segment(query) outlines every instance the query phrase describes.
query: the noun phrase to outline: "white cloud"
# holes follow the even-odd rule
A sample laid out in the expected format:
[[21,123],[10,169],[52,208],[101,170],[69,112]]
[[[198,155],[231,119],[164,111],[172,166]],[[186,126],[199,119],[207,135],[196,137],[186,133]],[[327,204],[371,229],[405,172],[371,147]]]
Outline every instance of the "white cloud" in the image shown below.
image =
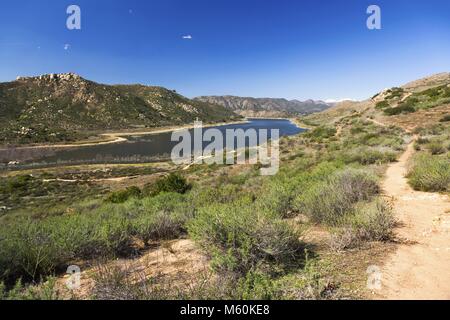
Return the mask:
[[64,50],[66,50],[66,51],[70,49],[71,45],[69,44],[65,44],[64,46]]
[[193,39],[192,35],[185,35],[181,37],[185,40],[192,40]]
[[339,103],[345,101],[355,101],[354,99],[350,98],[345,98],[343,99],[328,99],[324,101],[327,103]]

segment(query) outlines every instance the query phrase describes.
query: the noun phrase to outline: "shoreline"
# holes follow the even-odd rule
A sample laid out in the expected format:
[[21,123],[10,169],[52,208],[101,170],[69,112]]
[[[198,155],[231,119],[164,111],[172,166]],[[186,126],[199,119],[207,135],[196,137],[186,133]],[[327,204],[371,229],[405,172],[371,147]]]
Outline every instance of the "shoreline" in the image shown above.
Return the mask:
[[[72,148],[96,146],[103,145],[115,144],[128,141],[125,137],[134,136],[150,135],[171,132],[180,130],[193,129],[194,127],[192,124],[180,126],[155,128],[155,130],[130,132],[130,131],[106,133],[102,133],[97,136],[101,137],[105,137],[105,139],[94,142],[85,142],[81,141],[70,144],[56,144],[38,145],[34,145],[11,147],[0,147],[0,152],[4,151],[17,150],[49,149],[65,149]],[[212,127],[216,127],[237,124],[243,124],[249,122],[247,118],[241,121],[225,122],[204,124],[203,127],[205,128]]]
[[[26,151],[28,150],[37,152],[41,152],[47,150],[57,151],[54,149],[65,150],[70,150],[74,148],[80,148],[92,146],[107,145],[130,141],[125,137],[136,136],[150,135],[170,132],[174,132],[180,130],[189,130],[195,127],[192,125],[183,125],[185,126],[180,126],[161,128],[156,129],[151,131],[119,132],[102,133],[101,136],[110,138],[110,141],[101,141],[81,144],[59,145],[26,146],[22,147],[5,149],[0,149],[0,152],[17,151]],[[227,126],[237,124],[243,124],[250,123],[251,120],[274,120],[276,119],[260,118],[247,118],[241,121],[237,121],[220,123],[211,123],[203,125],[204,128]],[[149,161],[142,162],[116,163],[112,162],[107,164],[112,166],[125,164],[124,165],[134,164],[138,165],[146,163],[166,163],[168,159],[156,158]],[[69,162],[67,163],[63,163],[56,165],[49,165],[48,168],[59,167],[76,167],[88,165],[99,165],[95,163],[75,163]],[[47,168],[47,166],[38,166],[36,167],[26,167],[13,169],[13,171],[29,171]],[[299,125],[295,118],[279,118],[276,120],[282,120],[290,122],[293,125],[300,129],[305,129]]]
[[297,127],[308,130],[314,130],[315,128],[315,127],[308,125],[304,123],[298,118],[289,118],[289,120],[297,126]]

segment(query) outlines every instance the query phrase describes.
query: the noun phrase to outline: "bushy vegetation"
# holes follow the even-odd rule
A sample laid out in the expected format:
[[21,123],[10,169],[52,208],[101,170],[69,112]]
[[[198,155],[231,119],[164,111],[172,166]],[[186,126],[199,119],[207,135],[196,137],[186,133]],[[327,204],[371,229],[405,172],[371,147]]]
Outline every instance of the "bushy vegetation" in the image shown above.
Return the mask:
[[414,189],[422,191],[429,191],[433,192],[446,191],[450,191],[450,160],[447,156],[439,157],[424,153],[418,154],[413,160],[408,175],[409,182]]
[[314,223],[324,223],[331,226],[339,225],[347,215],[351,213],[354,205],[359,202],[372,200],[371,199],[380,192],[376,178],[361,170],[349,169],[345,169],[336,172],[324,180],[314,185],[299,196],[295,201],[298,212],[307,215]]
[[355,206],[352,210],[340,223],[343,227],[336,229],[332,235],[330,245],[334,250],[338,251],[355,248],[368,241],[391,241],[394,237],[393,230],[397,224],[390,206],[382,200],[377,199],[370,202],[362,202]]
[[446,115],[440,119],[440,122],[450,122],[450,114]]
[[148,196],[154,196],[164,192],[170,192],[183,194],[190,190],[191,186],[187,183],[186,179],[178,174],[173,173],[163,178],[158,180],[155,184],[147,185],[144,191]]
[[178,194],[164,193],[153,198],[133,199],[121,204],[105,204],[94,210],[84,210],[68,215],[53,217],[38,221],[25,218],[7,226],[0,226],[0,276],[4,279],[15,279],[20,278],[37,280],[41,276],[51,275],[74,260],[129,255],[134,253],[134,240],[139,239],[148,244],[152,240],[174,239],[185,232],[185,224],[193,215],[192,209],[185,204],[183,196]]
[[[321,282],[321,273],[312,267],[317,260],[308,258],[305,248],[311,249],[301,238],[303,229],[311,225],[319,225],[335,234],[331,247],[341,250],[358,246],[368,241],[389,241],[394,223],[389,207],[380,203],[378,179],[375,173],[378,165],[393,161],[404,147],[405,142],[401,131],[394,127],[384,128],[352,116],[342,120],[340,134],[331,126],[321,126],[300,137],[287,141],[282,151],[287,159],[275,177],[259,177],[259,166],[249,166],[236,172],[232,167],[195,166],[182,173],[168,175],[142,188],[133,187],[112,193],[105,197],[76,203],[55,215],[42,215],[14,220],[0,226],[0,279],[12,285],[21,277],[25,282],[60,273],[70,264],[135,255],[154,244],[186,236],[196,241],[211,260],[215,278],[224,283],[213,282],[210,288],[224,288],[219,293],[203,288],[189,296],[195,298],[277,299],[282,298],[328,298],[334,294],[334,286]],[[100,298],[183,298],[145,280],[143,285],[127,282],[126,275],[112,270],[96,280],[95,294]],[[22,178],[10,185],[15,189],[21,190],[30,178]]]
[[395,107],[391,107],[384,109],[384,113],[387,115],[391,116],[395,115],[411,113],[413,113],[417,110],[412,106],[407,104],[402,104]]
[[337,132],[336,128],[332,127],[325,126],[321,126],[317,128],[307,133],[306,132],[306,136],[314,141],[319,142],[323,141],[324,139],[328,139],[335,136]]
[[354,163],[358,163],[362,165],[381,164],[395,162],[397,158],[397,153],[392,150],[384,148],[360,147],[360,148],[341,151],[332,155],[333,158],[341,161],[347,164]]
[[[48,216],[53,209],[59,206],[68,206],[72,203],[88,197],[94,197],[101,196],[106,192],[105,188],[87,181],[68,182],[51,179],[45,180],[46,177],[38,177],[23,174],[14,176],[0,178],[0,207],[4,206],[10,210],[20,210],[25,211],[29,215],[38,215],[44,217]],[[40,208],[41,212],[35,212],[35,208]],[[43,208],[47,208],[48,210],[42,210]]]
[[[95,83],[74,75],[67,80],[59,80],[60,76],[25,79],[18,82],[0,83],[0,104],[4,106],[0,112],[0,145],[9,144],[49,143],[89,138],[90,133],[107,130],[129,129],[186,124],[194,122],[197,117],[206,122],[218,122],[234,120],[242,118],[222,106],[189,99],[165,88],[136,85],[117,85],[113,86]],[[164,108],[164,117],[156,108]]]
[[0,283],[0,300],[34,300],[32,301],[40,300],[44,301],[57,300],[62,300],[63,298],[58,291],[56,287],[56,278],[48,278],[45,282],[38,286],[27,286],[23,284],[21,280],[18,280],[12,288],[8,289],[4,283]]
[[395,87],[390,89],[386,92],[389,94],[386,98],[388,100],[390,100],[402,97],[405,91],[403,88]]
[[266,268],[270,262],[278,266],[293,263],[300,264],[294,259],[300,257],[302,246],[299,240],[299,235],[292,226],[281,220],[279,216],[269,211],[256,211],[244,200],[235,203],[215,205],[201,209],[197,216],[189,224],[189,233],[193,239],[197,241],[212,254],[214,267],[220,270],[244,274],[256,268]]
[[117,204],[125,202],[131,198],[139,198],[143,195],[141,191],[138,187],[134,186],[128,188],[124,190],[117,191],[110,194],[108,196],[106,200],[108,202]]
[[430,151],[432,155],[439,155],[443,154],[447,152],[447,149],[443,141],[435,140],[433,141],[432,141],[427,144],[426,144],[425,148]]
[[408,179],[410,184],[414,189],[422,191],[439,192],[445,192],[450,190],[450,128],[445,122],[428,128],[420,128],[415,131],[420,135],[415,144],[415,149],[420,152],[413,158],[409,165]]
[[183,194],[190,190],[191,185],[187,183],[187,180],[179,174],[172,173],[167,176],[159,179],[154,183],[146,185],[142,190],[135,186],[130,187],[126,189],[110,193],[106,200],[107,202],[114,203],[123,203],[130,199],[135,198],[141,198],[145,196],[149,196],[151,197],[156,196],[162,193],[176,193]]
[[[427,109],[432,108],[450,103],[450,87],[444,85],[425,90],[421,92],[412,93],[411,95],[405,96],[406,93],[404,89],[400,88],[395,88],[388,90],[388,94],[384,100],[377,103],[376,108],[380,110],[383,110],[386,115],[391,116],[403,114],[413,113],[421,109]],[[444,117],[442,122],[446,122]]]
[[389,107],[389,102],[384,100],[379,102],[376,105],[376,109],[385,109]]

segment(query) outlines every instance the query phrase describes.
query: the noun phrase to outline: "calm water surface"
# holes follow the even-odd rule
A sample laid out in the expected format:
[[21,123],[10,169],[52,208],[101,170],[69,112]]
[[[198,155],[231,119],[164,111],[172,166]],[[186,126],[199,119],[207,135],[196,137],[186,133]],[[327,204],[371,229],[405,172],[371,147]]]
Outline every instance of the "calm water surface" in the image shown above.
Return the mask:
[[[146,135],[141,135],[126,137],[129,141],[120,143],[94,146],[88,146],[70,149],[57,149],[37,159],[23,163],[21,165],[30,166],[41,166],[69,164],[87,164],[118,163],[134,163],[155,161],[167,159],[170,157],[173,147],[180,142],[171,142],[171,132]],[[214,127],[204,128],[206,130],[213,128],[219,129],[223,134],[228,129],[254,129],[258,130],[265,129],[269,130],[269,139],[270,137],[270,129],[280,129],[280,136],[289,136],[298,134],[306,130],[298,127],[289,120],[259,119],[249,119],[249,123],[234,124]],[[190,130],[192,135],[193,130]]]

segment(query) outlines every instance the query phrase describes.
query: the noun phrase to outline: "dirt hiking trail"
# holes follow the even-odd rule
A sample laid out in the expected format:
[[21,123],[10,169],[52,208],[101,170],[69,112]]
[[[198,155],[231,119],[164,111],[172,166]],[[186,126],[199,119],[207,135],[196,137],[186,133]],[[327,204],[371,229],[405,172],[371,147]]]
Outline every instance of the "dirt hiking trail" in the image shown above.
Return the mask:
[[407,162],[414,154],[414,140],[399,160],[388,168],[383,186],[385,194],[391,199],[396,216],[399,221],[399,226],[397,230],[397,237],[400,243],[396,251],[388,257],[382,271],[383,285],[379,298],[393,300],[399,299],[406,300],[417,299],[421,300],[436,299],[450,299],[450,204],[448,196],[439,194],[414,191],[407,182]]

